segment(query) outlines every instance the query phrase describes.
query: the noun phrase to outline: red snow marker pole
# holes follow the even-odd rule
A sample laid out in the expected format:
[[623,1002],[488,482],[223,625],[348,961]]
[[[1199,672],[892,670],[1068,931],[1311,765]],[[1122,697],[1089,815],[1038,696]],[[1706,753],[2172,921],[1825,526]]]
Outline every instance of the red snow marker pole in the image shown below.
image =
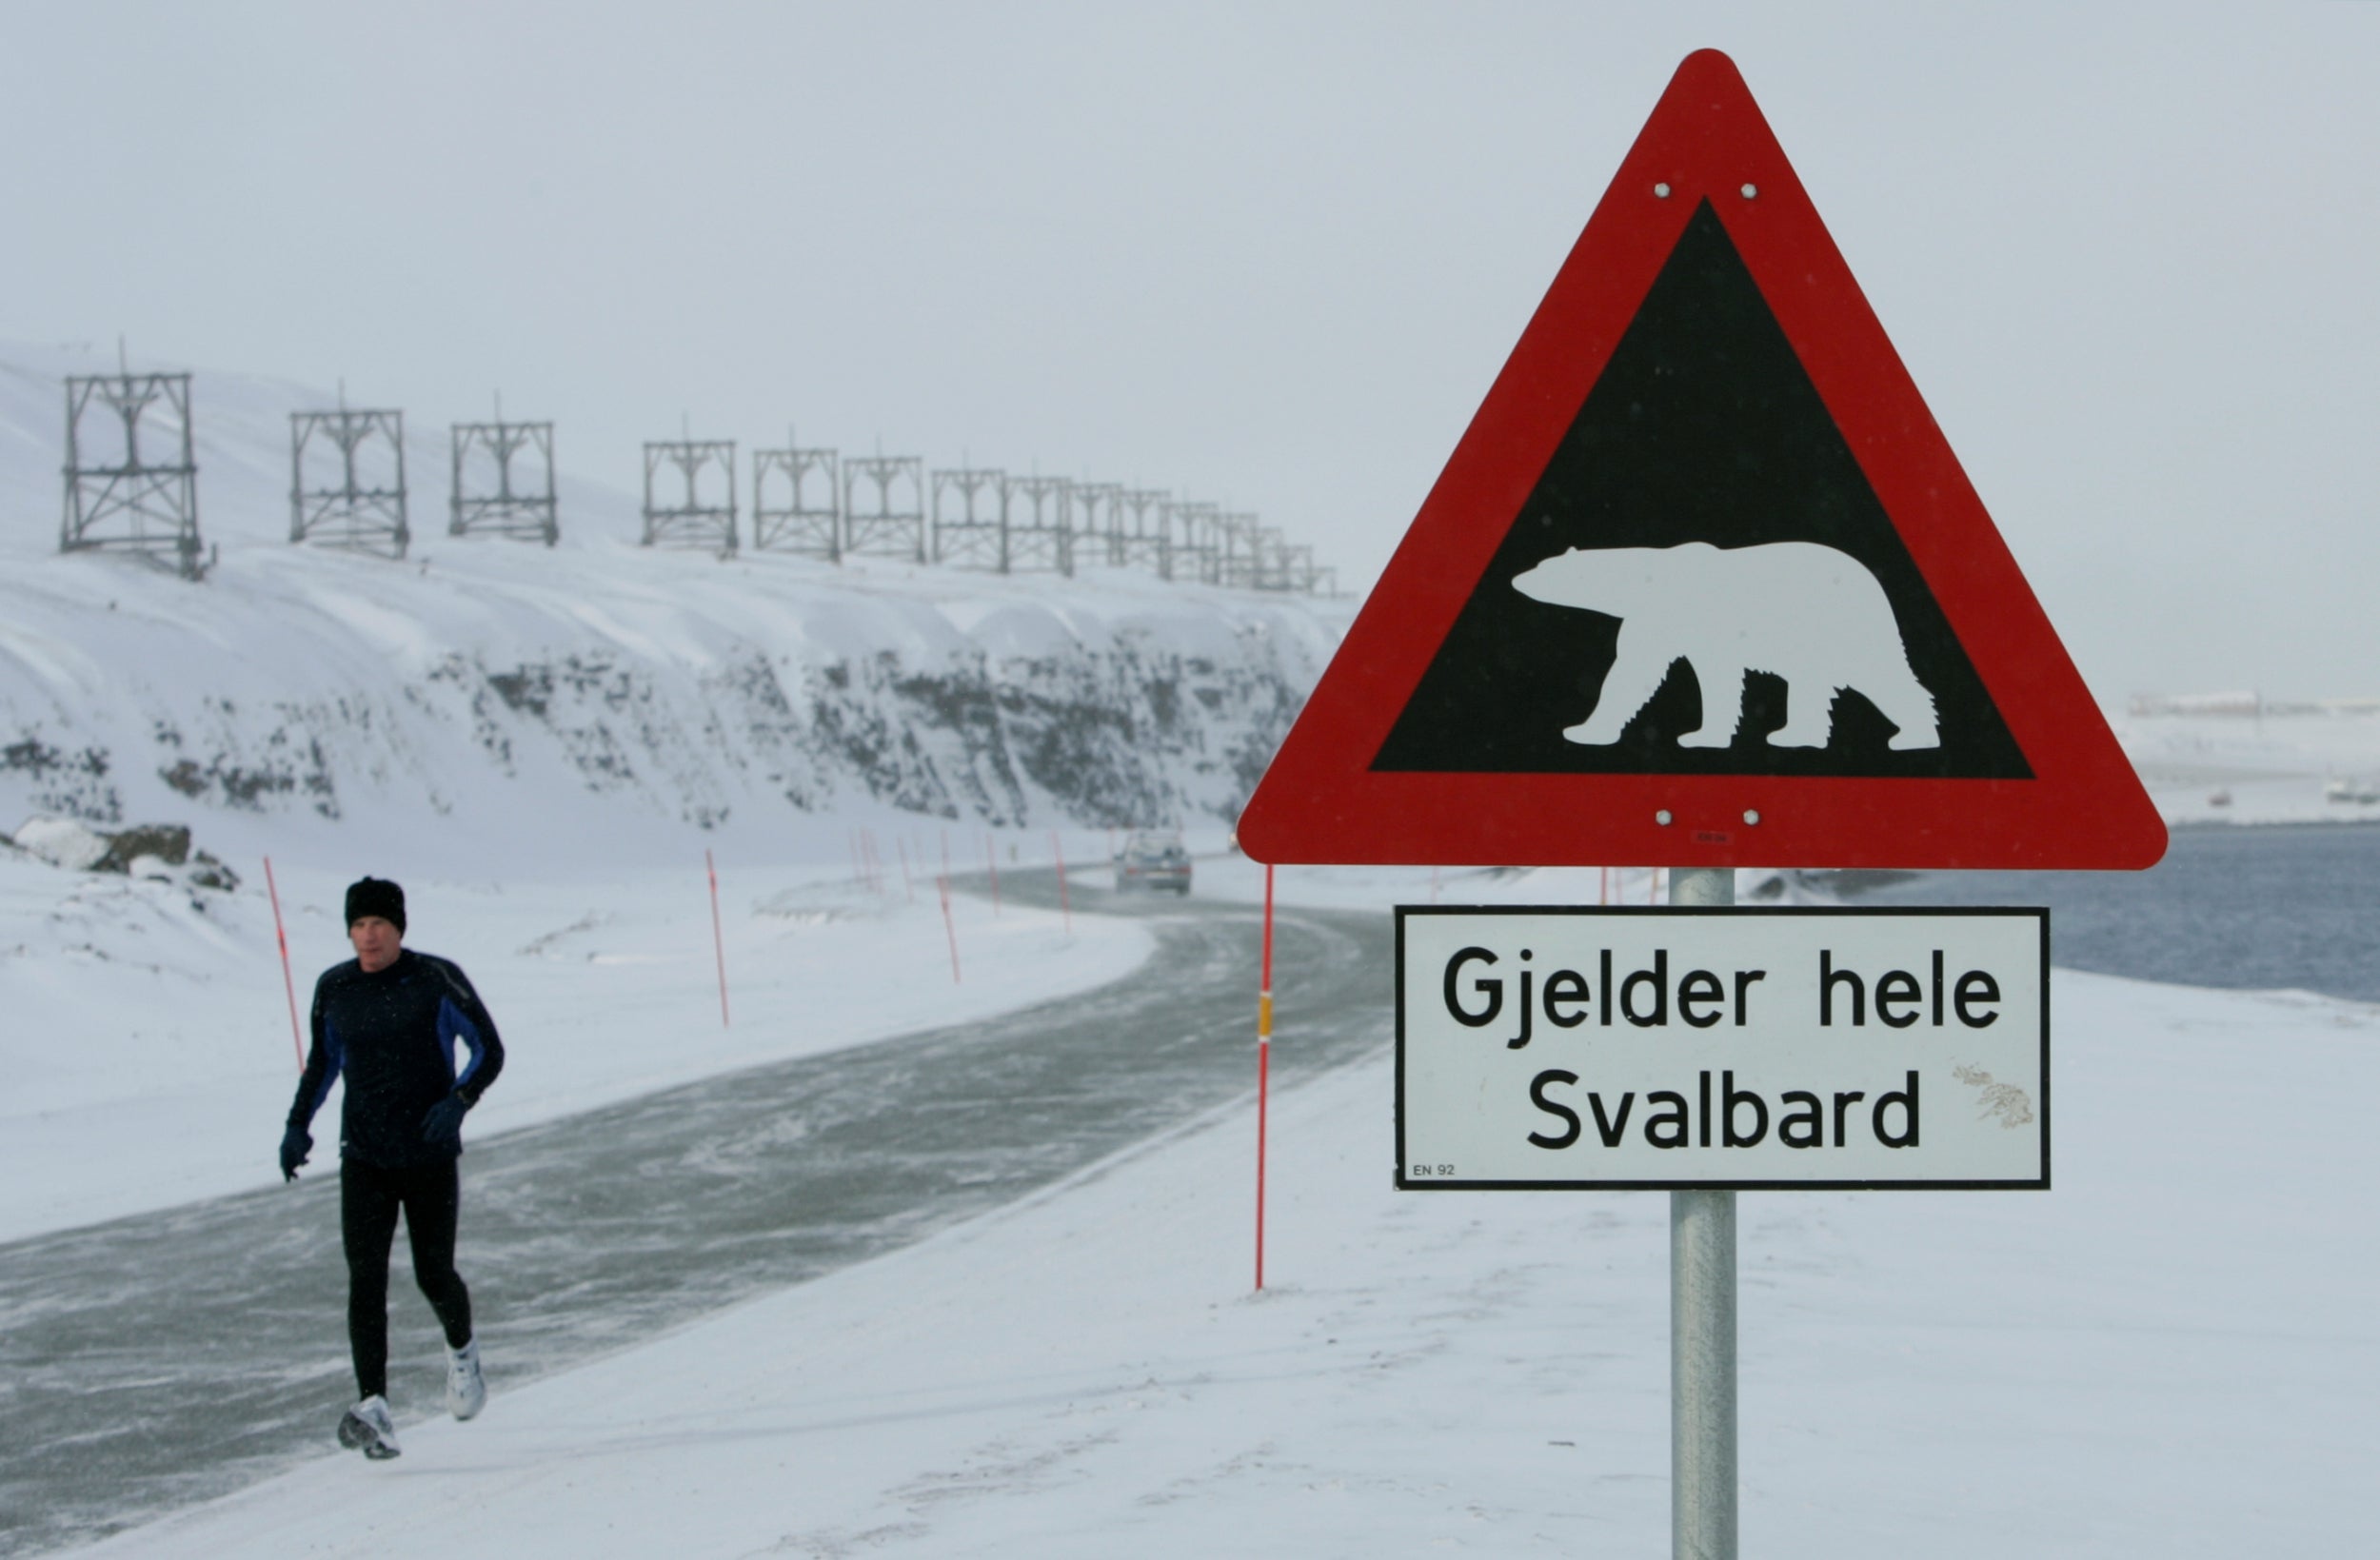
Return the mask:
[[729,1027],[729,1013],[727,988],[724,960],[724,938],[719,906],[717,878],[711,850],[705,849],[705,864],[713,923],[722,1012],[723,1028]]
[[265,869],[275,924],[276,938],[285,977],[285,989],[288,998],[298,1064],[302,1071],[305,1064],[305,1050],[294,995],[289,957],[269,856],[264,859]]
[[954,984],[962,983],[960,960],[955,937],[955,927],[952,918],[947,877],[938,879],[942,912],[944,918],[953,971]]
[[1061,843],[1058,830],[1052,829],[1053,848],[1057,865],[1059,894],[1061,900],[1064,930],[1071,935],[1071,920],[1065,866]]
[[992,837],[987,833],[985,837],[986,857],[994,916],[998,918],[1000,911],[1000,892],[996,858]]
[[1266,864],[1260,986],[1258,1020],[1259,1053],[1259,1111],[1258,1115],[1255,1289],[1261,1292],[1263,1284],[1269,1054],[1273,1012],[1272,969],[1274,912],[1274,867]]

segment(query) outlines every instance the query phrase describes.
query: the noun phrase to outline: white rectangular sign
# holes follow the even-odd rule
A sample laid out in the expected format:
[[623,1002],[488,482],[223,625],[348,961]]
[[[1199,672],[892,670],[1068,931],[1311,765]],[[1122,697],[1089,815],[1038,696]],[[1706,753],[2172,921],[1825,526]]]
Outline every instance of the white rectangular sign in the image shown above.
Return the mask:
[[2050,1184],[2048,916],[2046,909],[1914,910],[1686,907],[1614,908],[1401,907],[1397,911],[1398,1183],[1400,1188],[2047,1189]]

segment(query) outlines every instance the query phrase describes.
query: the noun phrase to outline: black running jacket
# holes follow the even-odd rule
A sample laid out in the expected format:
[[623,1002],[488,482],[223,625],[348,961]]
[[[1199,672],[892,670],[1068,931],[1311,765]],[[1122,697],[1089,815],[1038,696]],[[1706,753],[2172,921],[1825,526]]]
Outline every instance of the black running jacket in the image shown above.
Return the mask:
[[[395,962],[369,975],[353,958],[331,968],[318,981],[311,1011],[312,1043],[288,1122],[306,1129],[341,1074],[346,1076],[340,1148],[341,1155],[389,1170],[427,1164],[454,1156],[460,1148],[429,1144],[422,1135],[429,1108],[451,1092],[472,1104],[497,1077],[505,1054],[494,1023],[459,966],[434,956],[401,948]],[[455,1066],[458,1041],[468,1054],[460,1071]]]

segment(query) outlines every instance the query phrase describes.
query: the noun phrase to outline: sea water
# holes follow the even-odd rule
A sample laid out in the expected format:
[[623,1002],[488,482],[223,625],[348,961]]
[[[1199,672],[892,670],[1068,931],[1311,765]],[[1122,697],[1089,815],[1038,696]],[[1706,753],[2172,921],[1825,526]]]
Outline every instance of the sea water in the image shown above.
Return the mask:
[[2298,989],[2362,1000],[2380,1000],[2380,824],[2176,828],[2165,859],[2146,872],[1940,872],[1857,892],[1848,901],[1863,905],[2047,905],[2052,913],[2052,959],[2059,966],[2175,983],[2246,989]]

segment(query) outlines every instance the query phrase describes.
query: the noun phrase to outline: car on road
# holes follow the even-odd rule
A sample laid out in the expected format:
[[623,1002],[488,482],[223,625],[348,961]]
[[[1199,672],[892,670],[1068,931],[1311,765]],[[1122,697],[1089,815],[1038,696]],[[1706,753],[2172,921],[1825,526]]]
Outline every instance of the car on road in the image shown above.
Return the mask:
[[1191,885],[1193,864],[1179,830],[1137,830],[1127,835],[1114,858],[1115,886],[1118,893],[1168,890],[1186,897]]

